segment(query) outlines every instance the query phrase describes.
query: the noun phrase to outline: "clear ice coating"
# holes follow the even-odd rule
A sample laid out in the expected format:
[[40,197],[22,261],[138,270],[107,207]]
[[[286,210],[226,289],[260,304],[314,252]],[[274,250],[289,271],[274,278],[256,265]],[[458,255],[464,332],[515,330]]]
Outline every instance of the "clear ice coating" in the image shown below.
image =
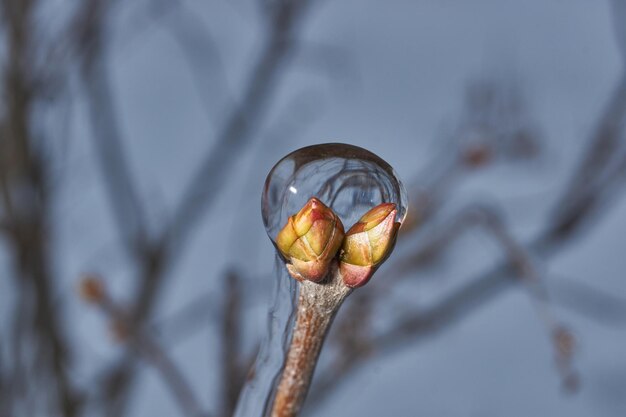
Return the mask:
[[287,223],[288,217],[298,212],[311,197],[316,197],[333,210],[339,216],[347,230],[368,210],[382,203],[395,203],[398,210],[396,221],[402,222],[407,212],[407,197],[405,189],[392,167],[382,159],[368,150],[352,145],[337,143],[329,143],[310,146],[294,151],[279,161],[268,174],[262,196],[262,216],[268,234],[273,243],[281,228]]
[[[286,224],[288,217],[298,212],[311,197],[316,197],[336,212],[347,230],[367,211],[384,202],[396,204],[398,211],[396,220],[401,223],[407,211],[407,198],[405,189],[391,166],[375,154],[356,146],[337,143],[329,143],[302,148],[291,153],[279,161],[268,174],[262,196],[262,215],[267,232],[273,243],[281,228]],[[296,281],[287,274],[283,260],[277,254],[276,263],[276,283],[273,303],[269,311],[266,333],[254,366],[253,378],[248,380],[240,396],[234,417],[258,417],[267,415],[272,392],[283,364],[286,349],[291,335],[289,330],[293,319],[296,289]]]

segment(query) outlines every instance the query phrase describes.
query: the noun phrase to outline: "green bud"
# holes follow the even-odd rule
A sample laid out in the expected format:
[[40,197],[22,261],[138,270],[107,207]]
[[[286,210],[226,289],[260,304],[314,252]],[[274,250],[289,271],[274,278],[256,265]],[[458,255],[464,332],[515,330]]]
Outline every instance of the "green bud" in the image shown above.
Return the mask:
[[276,245],[281,254],[288,262],[287,267],[291,275],[298,280],[307,280],[318,282],[322,280],[327,274],[330,264],[340,247],[344,236],[344,229],[340,219],[333,211],[316,198],[312,197],[297,214],[291,216],[286,224],[276,237]]
[[397,213],[396,205],[392,203],[382,203],[369,211],[355,224],[349,230],[345,236],[341,253],[339,267],[344,283],[350,287],[359,287],[366,284],[376,270],[387,258],[394,247],[400,223],[394,221]]

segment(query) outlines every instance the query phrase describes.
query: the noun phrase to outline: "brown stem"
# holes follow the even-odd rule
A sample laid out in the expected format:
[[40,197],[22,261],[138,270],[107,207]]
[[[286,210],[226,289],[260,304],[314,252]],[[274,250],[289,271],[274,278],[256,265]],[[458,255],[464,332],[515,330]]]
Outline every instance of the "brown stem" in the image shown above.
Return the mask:
[[300,284],[299,299],[293,333],[285,364],[272,406],[271,417],[294,417],[298,415],[305,401],[319,355],[329,328],[336,313],[344,300],[352,290],[344,284],[338,270],[334,268],[325,282],[321,283],[314,283],[310,281],[304,281]]

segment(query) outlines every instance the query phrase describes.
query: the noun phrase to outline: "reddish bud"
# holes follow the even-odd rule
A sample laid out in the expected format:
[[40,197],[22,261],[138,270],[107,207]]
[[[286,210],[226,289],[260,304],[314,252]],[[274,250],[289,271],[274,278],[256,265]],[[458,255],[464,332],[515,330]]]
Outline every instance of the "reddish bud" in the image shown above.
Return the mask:
[[101,302],[105,296],[105,291],[104,286],[100,278],[92,275],[90,275],[83,278],[79,283],[78,288],[78,292],[81,298],[87,302],[96,304]]
[[276,245],[282,255],[288,262],[287,267],[291,275],[298,280],[306,279],[311,281],[318,282],[326,276],[331,262],[339,249],[344,236],[344,229],[341,221],[335,213],[318,199],[313,196],[298,213],[290,217],[287,223],[278,234],[276,240]]
[[462,160],[465,165],[471,168],[479,168],[484,166],[490,162],[492,158],[492,150],[488,145],[484,144],[475,144],[468,147],[463,151],[462,156]]
[[359,287],[366,284],[376,270],[387,258],[394,247],[400,223],[394,221],[397,213],[396,205],[392,203],[383,203],[370,210],[346,233],[340,257],[340,270],[345,284],[350,287]]

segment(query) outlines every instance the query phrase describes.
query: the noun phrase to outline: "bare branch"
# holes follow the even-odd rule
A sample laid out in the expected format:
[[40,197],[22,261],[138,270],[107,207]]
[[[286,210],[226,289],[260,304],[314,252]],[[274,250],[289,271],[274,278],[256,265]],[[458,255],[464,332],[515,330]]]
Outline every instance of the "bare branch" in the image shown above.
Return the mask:
[[10,226],[8,220],[1,218],[0,219],[0,233],[9,233],[10,231]]
[[80,287],[81,295],[88,301],[96,304],[106,315],[111,320],[114,333],[118,340],[125,342],[139,355],[154,367],[159,373],[163,381],[169,389],[173,397],[183,413],[190,417],[210,417],[202,409],[191,386],[177,366],[161,347],[148,333],[137,327],[124,310],[118,306],[106,291],[101,281],[94,277],[87,277],[82,280]]
[[551,292],[553,301],[562,306],[585,316],[596,321],[601,324],[607,325],[624,326],[626,323],[626,300],[615,295],[598,289],[593,286],[580,281],[574,281],[570,279],[560,279],[556,280],[551,280]]
[[615,172],[613,161],[623,153],[625,138],[624,132],[626,123],[626,72],[623,72],[609,101],[590,142],[577,169],[574,173],[563,195],[556,206],[556,210],[553,215],[552,228],[547,234],[546,238],[555,239],[563,239],[579,230],[584,220],[589,218],[588,214],[598,209],[601,202],[606,200],[607,182]]
[[217,318],[221,312],[215,305],[218,296],[210,292],[207,292],[199,295],[170,316],[156,320],[156,322],[150,325],[152,331],[158,334],[160,338],[179,341],[184,340],[186,336],[192,334],[198,329]]
[[[212,121],[219,125],[223,117],[223,108],[232,106],[230,94],[227,88],[228,84],[218,47],[213,40],[208,29],[198,17],[184,7],[183,2],[175,2],[179,8],[178,13],[164,25],[183,54],[191,72],[201,99]],[[203,54],[198,54],[199,49]]]
[[[33,83],[38,78],[31,60],[37,45],[31,30],[37,1],[4,0],[0,5],[1,11],[0,15],[6,29],[6,45],[9,59],[3,72],[2,89],[5,101],[6,120],[0,121],[1,130],[0,184],[3,213],[8,240],[13,251],[13,262],[19,285],[20,296],[31,301],[19,307],[22,315],[32,319],[23,324],[31,332],[39,347],[33,351],[33,362],[38,364],[36,371],[37,379],[52,382],[53,387],[45,394],[51,396],[52,402],[47,404],[48,410],[66,416],[75,416],[80,412],[82,398],[71,382],[68,370],[71,360],[71,350],[62,323],[62,314],[53,301],[55,285],[50,259],[49,217],[51,210],[51,190],[48,182],[49,167],[35,143],[31,122],[36,104],[43,100]],[[30,402],[36,403],[31,397]]]
[[509,261],[514,267],[518,275],[531,291],[537,312],[551,335],[556,355],[556,362],[565,388],[574,392],[578,387],[578,380],[577,375],[572,366],[573,351],[575,345],[573,336],[567,328],[557,321],[549,303],[547,289],[541,277],[533,257],[509,232],[500,218],[492,212],[485,211],[486,218],[484,224],[494,237],[498,240],[505,250]]
[[393,269],[390,274],[393,275],[388,279],[397,280],[406,277],[408,273],[433,261],[447,248],[472,226],[479,225],[481,220],[478,211],[475,206],[463,210],[450,221],[443,222],[440,228],[434,230],[430,233],[426,242],[406,255],[395,260]]
[[0,417],[9,417],[12,409],[12,400],[10,392],[11,388],[9,382],[10,380],[8,375],[10,373],[4,363],[5,362],[4,353],[4,345],[3,340],[4,339],[0,338],[0,404],[3,404],[0,407]]
[[222,345],[221,360],[222,368],[221,377],[223,389],[222,396],[223,401],[222,414],[224,417],[228,417],[232,416],[236,407],[240,390],[243,385],[245,378],[245,369],[242,369],[241,358],[241,342],[240,337],[242,305],[241,304],[242,290],[240,282],[240,277],[235,272],[231,271],[225,275],[226,286],[225,301],[223,308],[222,319]]
[[246,84],[243,96],[216,136],[215,144],[206,156],[186,188],[181,201],[175,211],[172,224],[168,231],[177,247],[183,241],[185,236],[193,229],[193,225],[205,214],[215,201],[216,197],[229,176],[228,174],[233,168],[234,159],[242,152],[243,148],[252,138],[251,133],[266,112],[267,103],[275,89],[278,76],[291,53],[294,46],[294,38],[297,24],[309,6],[310,0],[299,0],[295,1],[281,1],[270,22],[271,31]]
[[79,43],[79,53],[82,57],[81,70],[87,97],[88,110],[97,157],[108,194],[108,201],[112,209],[122,241],[131,254],[144,247],[147,236],[144,222],[145,211],[140,202],[140,198],[123,147],[123,139],[113,101],[106,62],[107,48],[105,25],[108,10],[112,2],[104,0],[88,0],[78,15],[75,29]]

